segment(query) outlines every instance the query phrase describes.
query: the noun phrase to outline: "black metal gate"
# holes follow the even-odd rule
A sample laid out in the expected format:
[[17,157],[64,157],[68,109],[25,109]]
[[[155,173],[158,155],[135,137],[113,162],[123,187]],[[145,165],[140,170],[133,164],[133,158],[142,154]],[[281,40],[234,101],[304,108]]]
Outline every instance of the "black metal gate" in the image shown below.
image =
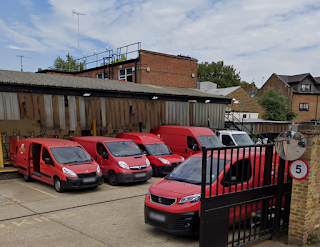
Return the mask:
[[292,179],[288,172],[288,162],[279,157],[275,152],[273,144],[258,145],[248,146],[212,148],[209,149],[203,148],[202,171],[201,209],[200,216],[200,247],[215,246],[240,246],[270,238],[278,239],[281,233],[286,233],[288,229],[292,184]]

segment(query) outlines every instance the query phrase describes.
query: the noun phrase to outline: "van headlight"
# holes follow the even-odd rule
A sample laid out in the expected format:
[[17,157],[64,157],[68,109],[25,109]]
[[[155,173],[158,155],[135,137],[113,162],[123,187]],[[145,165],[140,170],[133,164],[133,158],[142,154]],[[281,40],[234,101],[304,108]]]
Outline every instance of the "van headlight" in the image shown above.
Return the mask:
[[178,204],[183,204],[188,202],[192,203],[199,202],[201,198],[201,193],[197,194],[191,195],[181,198],[180,201],[179,200]]
[[100,174],[101,173],[101,169],[99,165],[97,167],[97,174]]
[[169,162],[168,160],[163,158],[159,158],[160,161],[164,164],[169,165],[170,164],[170,160]]
[[128,170],[130,169],[126,162],[122,161],[119,161],[118,164],[119,166],[125,169],[129,169]]
[[146,166],[149,167],[150,166],[150,162],[147,158],[146,160]]
[[65,167],[62,168],[63,173],[65,173],[65,174],[73,176],[77,176],[74,171],[71,170]]

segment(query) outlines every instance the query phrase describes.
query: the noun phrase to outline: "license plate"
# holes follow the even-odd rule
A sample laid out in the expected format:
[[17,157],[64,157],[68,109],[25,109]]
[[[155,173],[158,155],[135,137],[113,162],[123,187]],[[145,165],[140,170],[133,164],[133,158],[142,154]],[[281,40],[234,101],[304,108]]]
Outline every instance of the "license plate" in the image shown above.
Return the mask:
[[151,220],[152,219],[160,222],[165,222],[165,215],[159,214],[160,213],[150,212],[149,216]]
[[136,173],[135,176],[137,178],[145,177],[146,175],[146,173]]
[[96,178],[92,177],[94,178],[84,178],[83,181],[85,183],[95,182],[96,180]]

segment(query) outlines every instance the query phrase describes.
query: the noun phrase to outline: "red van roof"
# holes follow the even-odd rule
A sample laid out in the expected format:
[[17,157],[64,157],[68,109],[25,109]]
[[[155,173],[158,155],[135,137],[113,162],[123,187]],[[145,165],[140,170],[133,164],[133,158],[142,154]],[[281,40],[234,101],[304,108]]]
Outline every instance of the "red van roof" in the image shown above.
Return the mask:
[[125,138],[136,140],[138,139],[139,140],[145,144],[147,145],[150,144],[160,143],[164,143],[163,141],[158,138],[155,134],[149,133],[143,133],[130,132],[126,133],[121,133],[117,135],[118,138],[118,135],[121,139],[123,135],[124,139]]
[[163,130],[166,133],[174,134],[175,133],[179,133],[179,131],[188,131],[192,132],[195,136],[202,136],[211,135],[215,135],[215,133],[210,129],[206,127],[202,127],[186,126],[168,125],[163,125],[156,129],[152,129],[151,131],[152,133],[156,133],[159,131],[160,134]]
[[24,142],[34,142],[46,145],[47,146],[53,147],[68,146],[78,146],[79,144],[73,141],[63,139],[51,138],[30,138],[26,139],[22,139],[19,141]]
[[112,142],[129,141],[133,141],[129,139],[121,139],[112,137],[96,136],[84,136],[82,137],[72,137],[71,139],[74,141],[81,140],[85,140],[97,142]]

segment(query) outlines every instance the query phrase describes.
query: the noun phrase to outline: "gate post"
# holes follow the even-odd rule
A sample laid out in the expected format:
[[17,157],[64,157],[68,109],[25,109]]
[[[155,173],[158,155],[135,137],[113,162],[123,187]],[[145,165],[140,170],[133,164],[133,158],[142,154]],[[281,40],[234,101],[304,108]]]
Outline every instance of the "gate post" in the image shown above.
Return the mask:
[[289,228],[288,240],[290,244],[296,244],[303,245],[307,244],[307,239],[309,234],[312,233],[320,234],[320,126],[312,125],[299,125],[298,130],[305,138],[307,143],[307,149],[305,153],[301,158],[307,162],[309,166],[309,174],[307,178],[301,181],[293,180],[292,189],[292,195],[290,215]]

